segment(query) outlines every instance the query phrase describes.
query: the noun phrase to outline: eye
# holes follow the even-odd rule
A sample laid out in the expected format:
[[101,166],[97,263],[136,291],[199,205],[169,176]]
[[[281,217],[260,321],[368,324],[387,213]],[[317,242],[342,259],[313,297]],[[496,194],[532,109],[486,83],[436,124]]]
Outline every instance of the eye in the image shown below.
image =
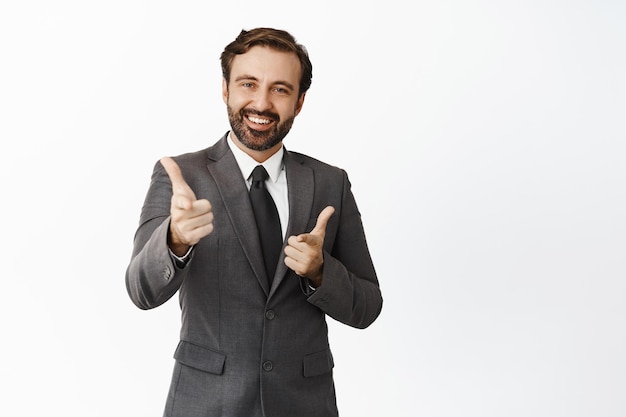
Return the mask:
[[247,88],[252,88],[253,86],[254,85],[250,82],[245,82],[241,84],[242,87]]
[[274,90],[277,94],[284,95],[285,95],[289,94],[289,90],[283,87],[275,87]]

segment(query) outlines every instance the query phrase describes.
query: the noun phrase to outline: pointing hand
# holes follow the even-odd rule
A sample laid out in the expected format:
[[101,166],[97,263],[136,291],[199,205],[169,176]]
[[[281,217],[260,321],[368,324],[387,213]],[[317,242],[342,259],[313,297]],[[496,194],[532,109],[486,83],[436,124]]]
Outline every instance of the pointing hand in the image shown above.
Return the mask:
[[171,250],[178,256],[182,256],[188,251],[190,247],[198,243],[201,239],[209,234],[213,231],[213,215],[211,205],[209,201],[205,199],[198,200],[193,191],[183,178],[181,170],[175,161],[169,157],[163,157],[160,161],[168,175],[172,185],[172,195],[170,211],[171,217],[169,235],[169,245]]
[[335,210],[332,206],[327,206],[319,215],[315,226],[311,232],[289,237],[287,246],[285,248],[285,264],[298,275],[309,279],[314,287],[320,286],[322,282],[323,256],[323,246],[325,235],[327,225]]

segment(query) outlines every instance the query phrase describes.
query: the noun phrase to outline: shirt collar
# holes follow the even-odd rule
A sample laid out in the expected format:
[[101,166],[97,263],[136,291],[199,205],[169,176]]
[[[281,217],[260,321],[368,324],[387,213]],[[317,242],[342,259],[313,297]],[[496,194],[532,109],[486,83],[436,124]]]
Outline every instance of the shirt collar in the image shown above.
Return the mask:
[[283,160],[284,148],[282,145],[278,151],[265,161],[260,164],[255,160],[243,151],[233,142],[230,134],[229,133],[227,142],[232,152],[241,171],[243,178],[247,181],[250,177],[254,168],[258,165],[262,165],[266,170],[272,182],[276,182],[283,168]]

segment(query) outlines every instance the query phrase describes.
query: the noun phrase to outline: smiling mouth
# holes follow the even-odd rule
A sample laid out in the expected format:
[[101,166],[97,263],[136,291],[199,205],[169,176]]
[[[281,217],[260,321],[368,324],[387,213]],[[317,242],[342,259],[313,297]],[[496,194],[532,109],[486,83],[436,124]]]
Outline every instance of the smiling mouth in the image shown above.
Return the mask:
[[268,125],[272,123],[272,120],[265,118],[255,116],[251,115],[247,115],[246,118],[250,121],[255,124],[262,125]]
[[243,117],[246,121],[248,128],[258,133],[270,131],[274,126],[278,119],[279,121],[278,115],[271,113],[265,113],[250,111],[246,111],[248,112],[244,112]]

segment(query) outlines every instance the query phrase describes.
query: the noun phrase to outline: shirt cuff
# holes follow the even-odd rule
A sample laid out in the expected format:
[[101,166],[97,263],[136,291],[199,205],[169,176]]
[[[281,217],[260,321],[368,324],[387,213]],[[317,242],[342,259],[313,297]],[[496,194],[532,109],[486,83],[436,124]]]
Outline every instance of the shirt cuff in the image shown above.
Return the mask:
[[308,297],[314,294],[317,290],[317,288],[313,287],[308,279],[303,277],[299,277],[300,286],[302,291],[304,295]]
[[182,257],[175,254],[173,252],[168,246],[168,249],[169,253],[172,258],[175,262],[177,267],[182,268],[184,268],[187,264],[191,257],[192,249],[193,251],[194,246],[191,246],[188,250]]

